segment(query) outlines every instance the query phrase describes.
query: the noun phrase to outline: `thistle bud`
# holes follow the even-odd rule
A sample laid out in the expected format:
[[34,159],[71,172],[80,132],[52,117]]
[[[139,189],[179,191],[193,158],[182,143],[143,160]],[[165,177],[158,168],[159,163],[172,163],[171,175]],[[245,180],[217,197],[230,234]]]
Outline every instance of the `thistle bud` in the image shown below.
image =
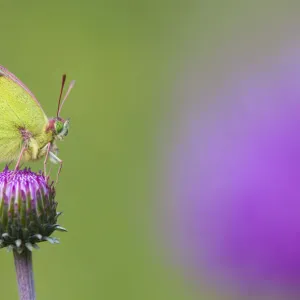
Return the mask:
[[48,184],[48,178],[41,173],[34,173],[29,169],[10,171],[7,167],[0,174],[0,248],[8,247],[8,250],[15,250],[20,253],[26,248],[31,251],[34,248],[38,248],[37,243],[44,241],[48,241],[51,243],[58,243],[58,239],[49,237],[55,230],[66,231],[65,229],[57,224],[57,219],[60,214],[56,212],[57,202],[54,200],[55,196],[55,189],[52,183]]

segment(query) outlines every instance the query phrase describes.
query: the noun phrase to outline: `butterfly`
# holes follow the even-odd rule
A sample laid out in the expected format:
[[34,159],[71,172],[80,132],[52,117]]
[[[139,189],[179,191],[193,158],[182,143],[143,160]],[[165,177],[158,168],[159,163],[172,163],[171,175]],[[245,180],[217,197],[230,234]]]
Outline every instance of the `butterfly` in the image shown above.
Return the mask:
[[62,82],[59,97],[56,117],[48,118],[42,109],[41,105],[33,94],[26,86],[23,82],[1,65],[0,67],[0,162],[5,162],[7,163],[16,162],[15,171],[19,168],[20,164],[24,162],[38,160],[44,157],[44,175],[46,176],[47,172],[46,168],[48,159],[49,158],[51,162],[60,164],[57,176],[61,173],[63,162],[57,155],[58,151],[56,144],[56,140],[63,140],[68,133],[70,121],[59,116],[64,103],[76,81],[72,80],[62,101],[62,96],[66,78],[65,73],[62,77]]

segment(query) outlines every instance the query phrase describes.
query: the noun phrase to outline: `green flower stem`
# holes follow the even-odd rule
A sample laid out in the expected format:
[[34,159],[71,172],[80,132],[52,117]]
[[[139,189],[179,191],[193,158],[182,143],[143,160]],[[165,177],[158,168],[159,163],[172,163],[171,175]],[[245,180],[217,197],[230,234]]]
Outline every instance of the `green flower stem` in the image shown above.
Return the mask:
[[32,253],[26,247],[21,254],[16,251],[13,251],[14,255],[14,259],[17,278],[19,293],[19,299],[22,300],[34,300],[36,299],[35,292],[33,275],[32,258]]

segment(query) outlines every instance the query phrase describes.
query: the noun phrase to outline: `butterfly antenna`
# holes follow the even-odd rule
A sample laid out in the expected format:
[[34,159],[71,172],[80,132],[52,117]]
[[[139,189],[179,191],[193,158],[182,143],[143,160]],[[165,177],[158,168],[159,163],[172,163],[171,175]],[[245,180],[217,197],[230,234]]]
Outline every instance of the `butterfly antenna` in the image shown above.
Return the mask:
[[62,77],[62,81],[60,93],[58,102],[57,117],[59,117],[60,110],[61,106],[61,100],[64,87],[66,79],[66,74],[63,74]]
[[71,91],[75,84],[75,80],[72,80],[69,86],[66,94],[63,99],[61,104],[58,110],[58,117],[59,115],[64,104],[64,103],[69,95],[70,91]]

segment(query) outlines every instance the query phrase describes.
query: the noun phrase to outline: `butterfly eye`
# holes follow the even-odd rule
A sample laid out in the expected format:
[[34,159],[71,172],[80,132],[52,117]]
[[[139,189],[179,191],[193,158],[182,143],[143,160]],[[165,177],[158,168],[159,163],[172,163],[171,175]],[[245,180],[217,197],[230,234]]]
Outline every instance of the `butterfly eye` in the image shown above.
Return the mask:
[[63,122],[59,121],[56,121],[55,124],[55,128],[56,134],[62,133],[60,132],[63,130],[64,126]]

